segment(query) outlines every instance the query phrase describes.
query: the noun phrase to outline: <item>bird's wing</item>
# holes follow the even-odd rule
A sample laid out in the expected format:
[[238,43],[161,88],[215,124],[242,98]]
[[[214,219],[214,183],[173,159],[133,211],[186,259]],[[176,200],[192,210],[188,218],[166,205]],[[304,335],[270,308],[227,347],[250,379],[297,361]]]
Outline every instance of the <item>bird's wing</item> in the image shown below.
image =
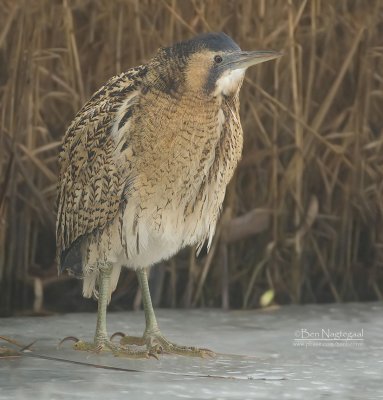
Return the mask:
[[146,66],[140,66],[112,78],[92,96],[90,100],[83,106],[67,130],[63,140],[62,148],[59,156],[60,170],[58,186],[56,231],[58,260],[62,269],[66,258],[72,248],[78,253],[79,241],[96,230],[104,228],[116,215],[120,206],[125,184],[116,164],[113,155],[116,144],[111,134],[121,106],[138,95],[142,78],[146,73]]

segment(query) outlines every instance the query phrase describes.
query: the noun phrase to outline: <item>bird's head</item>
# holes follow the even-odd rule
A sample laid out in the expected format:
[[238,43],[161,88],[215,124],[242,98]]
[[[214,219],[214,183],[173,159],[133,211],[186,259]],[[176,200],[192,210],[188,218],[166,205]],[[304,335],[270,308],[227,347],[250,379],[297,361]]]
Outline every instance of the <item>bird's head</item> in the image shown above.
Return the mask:
[[209,33],[199,35],[189,40],[177,43],[170,47],[160,49],[155,59],[156,83],[161,90],[173,94],[181,94],[187,90],[203,96],[216,97],[221,95],[228,96],[235,95],[241,87],[246,69],[251,66],[280,57],[282,53],[270,50],[258,51],[243,51],[230,37],[223,33]]

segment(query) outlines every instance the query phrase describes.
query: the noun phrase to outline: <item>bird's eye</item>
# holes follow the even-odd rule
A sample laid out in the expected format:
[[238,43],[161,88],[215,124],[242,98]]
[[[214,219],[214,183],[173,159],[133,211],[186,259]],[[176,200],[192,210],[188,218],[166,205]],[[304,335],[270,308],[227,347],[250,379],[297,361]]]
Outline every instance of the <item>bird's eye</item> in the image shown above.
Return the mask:
[[216,55],[214,58],[215,63],[219,64],[220,63],[223,61],[222,57],[220,55]]

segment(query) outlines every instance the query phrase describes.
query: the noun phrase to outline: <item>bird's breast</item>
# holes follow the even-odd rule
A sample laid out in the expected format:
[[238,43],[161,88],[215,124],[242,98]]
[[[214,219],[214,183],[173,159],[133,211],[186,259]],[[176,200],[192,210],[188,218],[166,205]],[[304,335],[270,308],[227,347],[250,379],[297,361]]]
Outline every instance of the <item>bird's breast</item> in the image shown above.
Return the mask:
[[153,239],[162,240],[176,251],[182,246],[203,242],[207,237],[211,240],[227,186],[240,157],[242,148],[242,132],[237,111],[223,104],[209,104],[195,105],[192,100],[182,102],[171,102],[157,109],[156,113],[150,111],[157,104],[153,104],[142,114],[146,118],[141,118],[135,130],[131,154],[135,154],[134,171],[134,180],[127,199],[126,224],[134,237],[140,236],[141,246],[147,246]]

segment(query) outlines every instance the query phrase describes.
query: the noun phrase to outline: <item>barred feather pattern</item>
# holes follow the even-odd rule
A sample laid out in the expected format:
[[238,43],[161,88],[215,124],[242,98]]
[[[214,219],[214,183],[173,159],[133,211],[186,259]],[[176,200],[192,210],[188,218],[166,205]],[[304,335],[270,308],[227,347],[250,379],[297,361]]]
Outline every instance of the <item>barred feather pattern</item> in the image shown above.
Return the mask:
[[57,240],[57,253],[59,261],[65,262],[65,255],[74,243],[87,235],[97,234],[101,230],[117,215],[126,183],[126,170],[123,175],[113,156],[116,145],[112,135],[112,129],[121,106],[128,99],[137,96],[137,90],[143,77],[146,73],[147,66],[140,66],[112,78],[94,94],[78,113],[65,133],[59,158],[60,170],[58,185],[56,234]]
[[210,247],[227,186],[242,153],[242,130],[239,118],[239,100],[240,80],[231,96],[207,96],[202,86],[206,81],[199,58],[193,65],[197,67],[189,72],[180,70],[177,82],[168,82],[178,68],[163,61],[160,55],[145,66],[133,69],[112,79],[96,93],[80,111],[66,132],[60,157],[61,164],[58,195],[57,240],[61,269],[68,269],[84,277],[83,292],[85,297],[96,295],[100,264],[111,263],[113,267],[109,296],[116,287],[121,267],[137,268],[150,266],[173,255],[184,246],[197,244],[200,249],[207,239]]

